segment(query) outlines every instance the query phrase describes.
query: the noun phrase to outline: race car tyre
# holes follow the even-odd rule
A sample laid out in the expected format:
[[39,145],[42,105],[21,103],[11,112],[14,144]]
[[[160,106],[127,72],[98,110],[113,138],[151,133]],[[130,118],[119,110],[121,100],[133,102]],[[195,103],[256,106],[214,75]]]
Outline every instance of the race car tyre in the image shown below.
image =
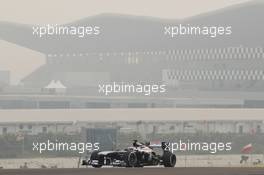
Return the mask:
[[127,168],[128,167],[136,167],[137,165],[137,155],[133,152],[127,152],[125,155],[125,160]]
[[162,158],[163,160],[164,167],[175,167],[176,163],[177,159],[176,161],[176,155],[168,151],[165,151]]
[[145,165],[141,164],[139,162],[133,167],[139,168],[143,168],[144,166]]
[[101,165],[92,165],[93,168],[101,168],[103,166]]
[[[93,151],[90,157],[90,161],[94,160],[98,160],[99,162],[99,156],[98,155],[99,151]],[[92,167],[96,168],[100,168],[103,166],[101,164],[95,165],[92,164]]]

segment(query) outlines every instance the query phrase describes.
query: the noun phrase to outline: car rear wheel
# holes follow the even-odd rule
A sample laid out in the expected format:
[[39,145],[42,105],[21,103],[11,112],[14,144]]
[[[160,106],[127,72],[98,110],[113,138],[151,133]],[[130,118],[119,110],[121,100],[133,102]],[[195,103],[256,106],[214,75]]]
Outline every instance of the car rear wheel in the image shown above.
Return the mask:
[[175,167],[176,163],[177,159],[176,161],[176,155],[170,152],[166,151],[165,151],[162,158],[163,160],[164,167]]

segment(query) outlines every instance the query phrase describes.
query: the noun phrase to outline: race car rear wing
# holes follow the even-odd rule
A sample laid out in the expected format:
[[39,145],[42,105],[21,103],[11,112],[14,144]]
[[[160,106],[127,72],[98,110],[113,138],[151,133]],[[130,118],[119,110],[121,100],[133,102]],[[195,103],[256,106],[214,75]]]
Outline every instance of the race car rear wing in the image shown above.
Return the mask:
[[162,148],[164,150],[169,150],[169,146],[171,144],[168,142],[154,141],[149,143],[151,144],[149,146],[152,148]]

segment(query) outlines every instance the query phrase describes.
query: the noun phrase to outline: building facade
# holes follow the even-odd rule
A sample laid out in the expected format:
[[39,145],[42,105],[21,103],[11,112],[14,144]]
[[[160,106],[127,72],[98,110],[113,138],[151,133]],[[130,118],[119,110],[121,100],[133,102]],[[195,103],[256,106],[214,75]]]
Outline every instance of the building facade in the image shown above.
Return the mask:
[[264,134],[264,121],[258,121],[252,120],[254,121],[162,121],[164,122],[156,121],[143,121],[127,122],[123,121],[119,122],[30,122],[26,123],[22,122],[10,123],[0,123],[0,135],[11,134],[20,134],[35,135],[49,133],[64,133],[69,135],[74,134],[80,134],[84,128],[110,128],[117,129],[121,133],[133,133],[137,132],[143,135],[152,134],[166,134],[189,133],[215,133],[230,134],[228,133],[237,134]]

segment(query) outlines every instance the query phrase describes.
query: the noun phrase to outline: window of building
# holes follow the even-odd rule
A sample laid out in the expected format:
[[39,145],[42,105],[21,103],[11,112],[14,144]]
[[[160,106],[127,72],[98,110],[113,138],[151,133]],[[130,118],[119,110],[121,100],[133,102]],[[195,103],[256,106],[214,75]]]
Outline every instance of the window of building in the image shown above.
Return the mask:
[[262,132],[261,127],[259,124],[257,127],[257,132],[258,134]]
[[47,133],[47,127],[42,127],[42,133]]
[[170,126],[169,130],[172,131],[176,130],[175,129],[175,126]]
[[5,126],[3,129],[2,127],[2,132],[3,134],[7,134],[7,128]]
[[23,130],[24,128],[23,124],[20,124],[19,127],[20,130]]
[[243,129],[244,129],[242,125],[240,125],[239,128],[239,134],[243,134]]
[[32,125],[28,125],[28,129],[30,130],[34,127]]
[[158,131],[158,126],[153,126],[153,134],[156,134]]

